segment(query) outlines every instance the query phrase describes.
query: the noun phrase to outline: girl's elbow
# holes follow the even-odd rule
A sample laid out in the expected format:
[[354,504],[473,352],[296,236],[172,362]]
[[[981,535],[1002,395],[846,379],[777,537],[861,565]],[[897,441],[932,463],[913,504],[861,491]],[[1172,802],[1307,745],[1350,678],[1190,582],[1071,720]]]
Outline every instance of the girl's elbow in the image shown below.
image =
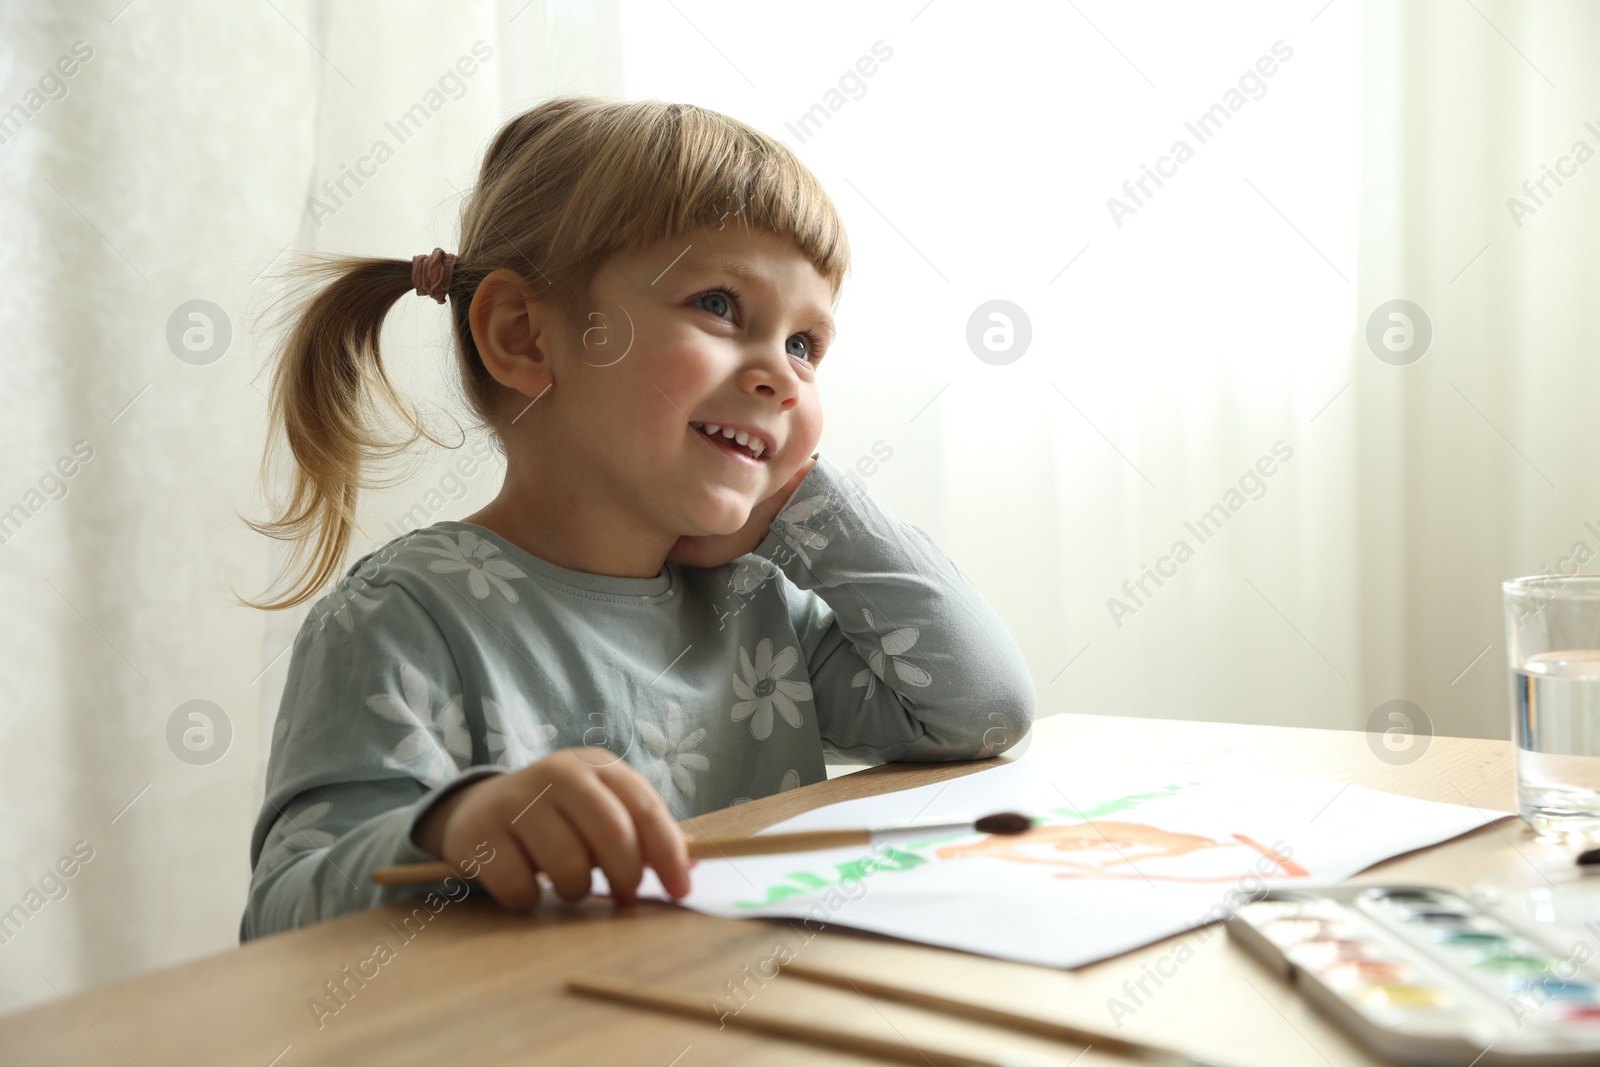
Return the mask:
[[984,726],[974,758],[986,758],[1004,753],[1016,747],[1030,733],[1036,709],[1036,698],[1030,681],[1024,679],[1024,684],[1015,691],[986,702]]

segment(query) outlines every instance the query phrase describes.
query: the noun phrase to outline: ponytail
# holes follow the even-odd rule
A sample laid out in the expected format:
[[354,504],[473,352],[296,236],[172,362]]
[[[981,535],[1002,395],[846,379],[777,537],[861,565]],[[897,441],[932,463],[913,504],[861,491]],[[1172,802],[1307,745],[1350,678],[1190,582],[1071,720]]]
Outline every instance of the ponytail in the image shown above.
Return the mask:
[[[254,531],[295,546],[279,580],[290,578],[289,588],[275,599],[255,601],[240,597],[241,604],[263,610],[284,610],[308,601],[340,573],[351,538],[359,490],[377,486],[366,477],[371,468],[406,451],[421,437],[441,446],[396,392],[381,363],[380,335],[387,312],[398,299],[413,290],[412,263],[399,260],[335,256],[312,257],[300,273],[315,291],[292,302],[294,323],[274,368],[270,404],[273,434],[267,445],[269,456],[280,435],[287,445],[294,463],[293,490],[275,518],[260,523],[240,516]],[[402,438],[386,436],[386,415],[398,414],[410,433]]]

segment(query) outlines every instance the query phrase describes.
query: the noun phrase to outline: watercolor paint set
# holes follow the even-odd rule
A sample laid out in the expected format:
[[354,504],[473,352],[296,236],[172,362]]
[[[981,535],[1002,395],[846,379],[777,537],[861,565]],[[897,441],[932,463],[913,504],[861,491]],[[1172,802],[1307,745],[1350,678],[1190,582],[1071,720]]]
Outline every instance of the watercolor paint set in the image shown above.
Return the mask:
[[1486,1067],[1503,1064],[1600,1064],[1600,977],[1590,967],[1587,943],[1560,946],[1545,933],[1508,919],[1454,890],[1420,885],[1376,885],[1274,892],[1241,907],[1227,922],[1229,935],[1294,984],[1306,998],[1380,1057],[1400,1063]]

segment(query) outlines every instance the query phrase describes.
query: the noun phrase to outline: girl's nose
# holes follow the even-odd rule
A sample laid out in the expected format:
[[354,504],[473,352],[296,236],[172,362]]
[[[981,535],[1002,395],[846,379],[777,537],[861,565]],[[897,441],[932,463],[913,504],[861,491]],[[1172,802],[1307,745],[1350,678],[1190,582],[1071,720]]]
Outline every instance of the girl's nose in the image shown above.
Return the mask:
[[775,373],[764,363],[748,366],[741,374],[741,385],[762,397],[776,397],[780,399],[779,410],[789,410],[798,404],[799,383],[795,375],[789,369]]

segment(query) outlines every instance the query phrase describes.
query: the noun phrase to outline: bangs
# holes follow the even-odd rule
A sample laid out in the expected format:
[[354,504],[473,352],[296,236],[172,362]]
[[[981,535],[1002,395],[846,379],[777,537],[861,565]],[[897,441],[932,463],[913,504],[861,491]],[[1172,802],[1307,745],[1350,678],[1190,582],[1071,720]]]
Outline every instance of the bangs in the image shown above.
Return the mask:
[[557,245],[593,262],[701,228],[719,228],[735,224],[790,239],[826,280],[836,298],[849,268],[848,240],[835,206],[815,176],[782,144],[737,120],[691,105],[651,101],[623,104],[588,126],[589,153],[574,197],[554,236]]

